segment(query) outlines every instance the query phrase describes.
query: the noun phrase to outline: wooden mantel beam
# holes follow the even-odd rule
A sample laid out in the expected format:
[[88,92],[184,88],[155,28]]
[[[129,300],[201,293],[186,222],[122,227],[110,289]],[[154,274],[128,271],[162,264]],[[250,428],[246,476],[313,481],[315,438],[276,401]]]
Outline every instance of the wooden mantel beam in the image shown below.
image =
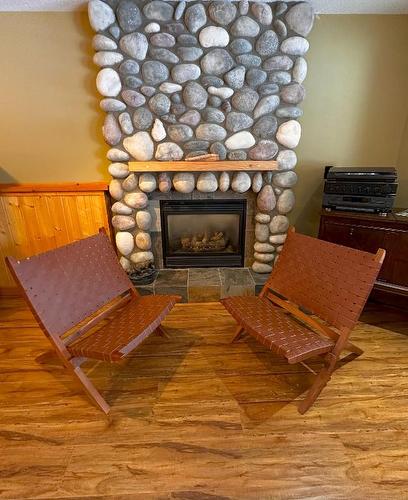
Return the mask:
[[167,162],[161,161],[137,162],[129,162],[129,170],[132,172],[198,172],[209,171],[213,172],[232,171],[270,171],[279,169],[276,161],[264,161],[246,160],[244,161],[171,161]]

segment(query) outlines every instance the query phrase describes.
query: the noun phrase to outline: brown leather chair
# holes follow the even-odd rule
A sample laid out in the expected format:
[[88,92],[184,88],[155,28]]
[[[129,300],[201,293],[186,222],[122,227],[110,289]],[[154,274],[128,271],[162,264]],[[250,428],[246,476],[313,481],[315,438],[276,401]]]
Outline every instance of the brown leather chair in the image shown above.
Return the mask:
[[343,350],[351,352],[355,356],[362,355],[362,350],[348,341],[349,336],[361,313],[375,282],[385,256],[385,250],[379,249],[376,255],[298,234],[291,227],[283,249],[274,268],[259,297],[231,297],[220,300],[239,325],[233,341],[238,340],[245,333],[250,334],[274,353],[285,358],[291,364],[300,362],[306,366],[304,360],[321,355],[324,361],[323,367],[318,374],[304,401],[300,402],[299,413],[305,413],[315,401],[331,377]]
[[81,366],[88,358],[111,362],[118,362],[124,358],[154,332],[165,335],[159,324],[181,298],[177,296],[140,296],[130,280],[119,264],[117,257],[105,232],[101,230],[99,234],[53,250],[21,260],[7,257],[6,261],[27,302],[43,331],[53,345],[62,362],[76,379],[93,402],[107,414],[110,410],[109,406],[82,370]]

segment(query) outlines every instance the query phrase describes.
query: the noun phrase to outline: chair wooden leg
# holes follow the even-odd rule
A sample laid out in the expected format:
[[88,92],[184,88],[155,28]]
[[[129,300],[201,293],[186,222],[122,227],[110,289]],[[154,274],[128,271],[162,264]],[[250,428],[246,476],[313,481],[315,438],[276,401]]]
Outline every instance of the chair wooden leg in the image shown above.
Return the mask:
[[239,326],[238,326],[234,334],[234,336],[231,341],[231,343],[237,342],[239,340],[244,336],[245,332],[243,327]]
[[168,339],[171,338],[169,334],[164,330],[162,326],[158,326],[156,329],[156,331],[160,336]]
[[301,401],[298,407],[299,413],[304,414],[312,406],[331,377],[333,370],[325,366],[322,369],[317,376],[312,386],[309,390],[305,399]]
[[309,390],[305,399],[301,401],[298,407],[299,413],[304,414],[314,403],[330,379],[332,374],[336,369],[359,356],[363,353],[363,350],[349,342],[346,342],[343,349],[351,353],[347,356],[342,358],[335,356],[331,353],[324,355],[327,365],[323,367],[317,376],[312,386]]
[[110,406],[108,404],[97,390],[89,379],[82,370],[80,366],[71,366],[70,371],[79,382],[82,386],[83,389],[93,403],[99,408],[106,414],[108,414],[110,410]]
[[351,352],[359,356],[364,352],[363,350],[350,342],[347,342],[344,347],[344,350]]

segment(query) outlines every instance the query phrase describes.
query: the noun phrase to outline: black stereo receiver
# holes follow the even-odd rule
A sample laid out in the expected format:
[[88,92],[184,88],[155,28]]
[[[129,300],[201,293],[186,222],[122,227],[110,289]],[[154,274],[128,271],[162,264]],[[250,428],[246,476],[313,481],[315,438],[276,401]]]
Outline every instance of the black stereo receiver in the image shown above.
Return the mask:
[[397,175],[395,167],[371,167],[367,168],[351,167],[326,167],[325,172],[325,179],[323,199],[323,206],[326,210],[335,209],[339,210],[360,211],[378,213],[386,213],[391,212],[393,207],[398,184],[397,183]]

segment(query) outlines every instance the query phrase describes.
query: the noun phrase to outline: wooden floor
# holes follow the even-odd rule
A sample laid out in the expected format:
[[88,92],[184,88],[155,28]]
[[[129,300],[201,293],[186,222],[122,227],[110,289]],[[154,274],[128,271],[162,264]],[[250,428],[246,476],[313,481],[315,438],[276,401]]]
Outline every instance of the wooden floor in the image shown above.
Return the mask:
[[73,498],[214,500],[219,499],[407,499],[408,492],[408,318],[390,311],[382,311],[372,305],[352,335],[352,341],[366,350],[363,356],[339,369],[313,408],[302,417],[295,406],[311,382],[311,376],[301,365],[289,367],[250,339],[229,346],[235,324],[219,304],[178,305],[164,323],[172,339],[151,338],[125,365],[112,367],[102,363],[89,364],[88,374],[114,408],[109,419],[95,409],[48,352],[47,341],[21,301],[8,299],[0,302],[0,498]]

